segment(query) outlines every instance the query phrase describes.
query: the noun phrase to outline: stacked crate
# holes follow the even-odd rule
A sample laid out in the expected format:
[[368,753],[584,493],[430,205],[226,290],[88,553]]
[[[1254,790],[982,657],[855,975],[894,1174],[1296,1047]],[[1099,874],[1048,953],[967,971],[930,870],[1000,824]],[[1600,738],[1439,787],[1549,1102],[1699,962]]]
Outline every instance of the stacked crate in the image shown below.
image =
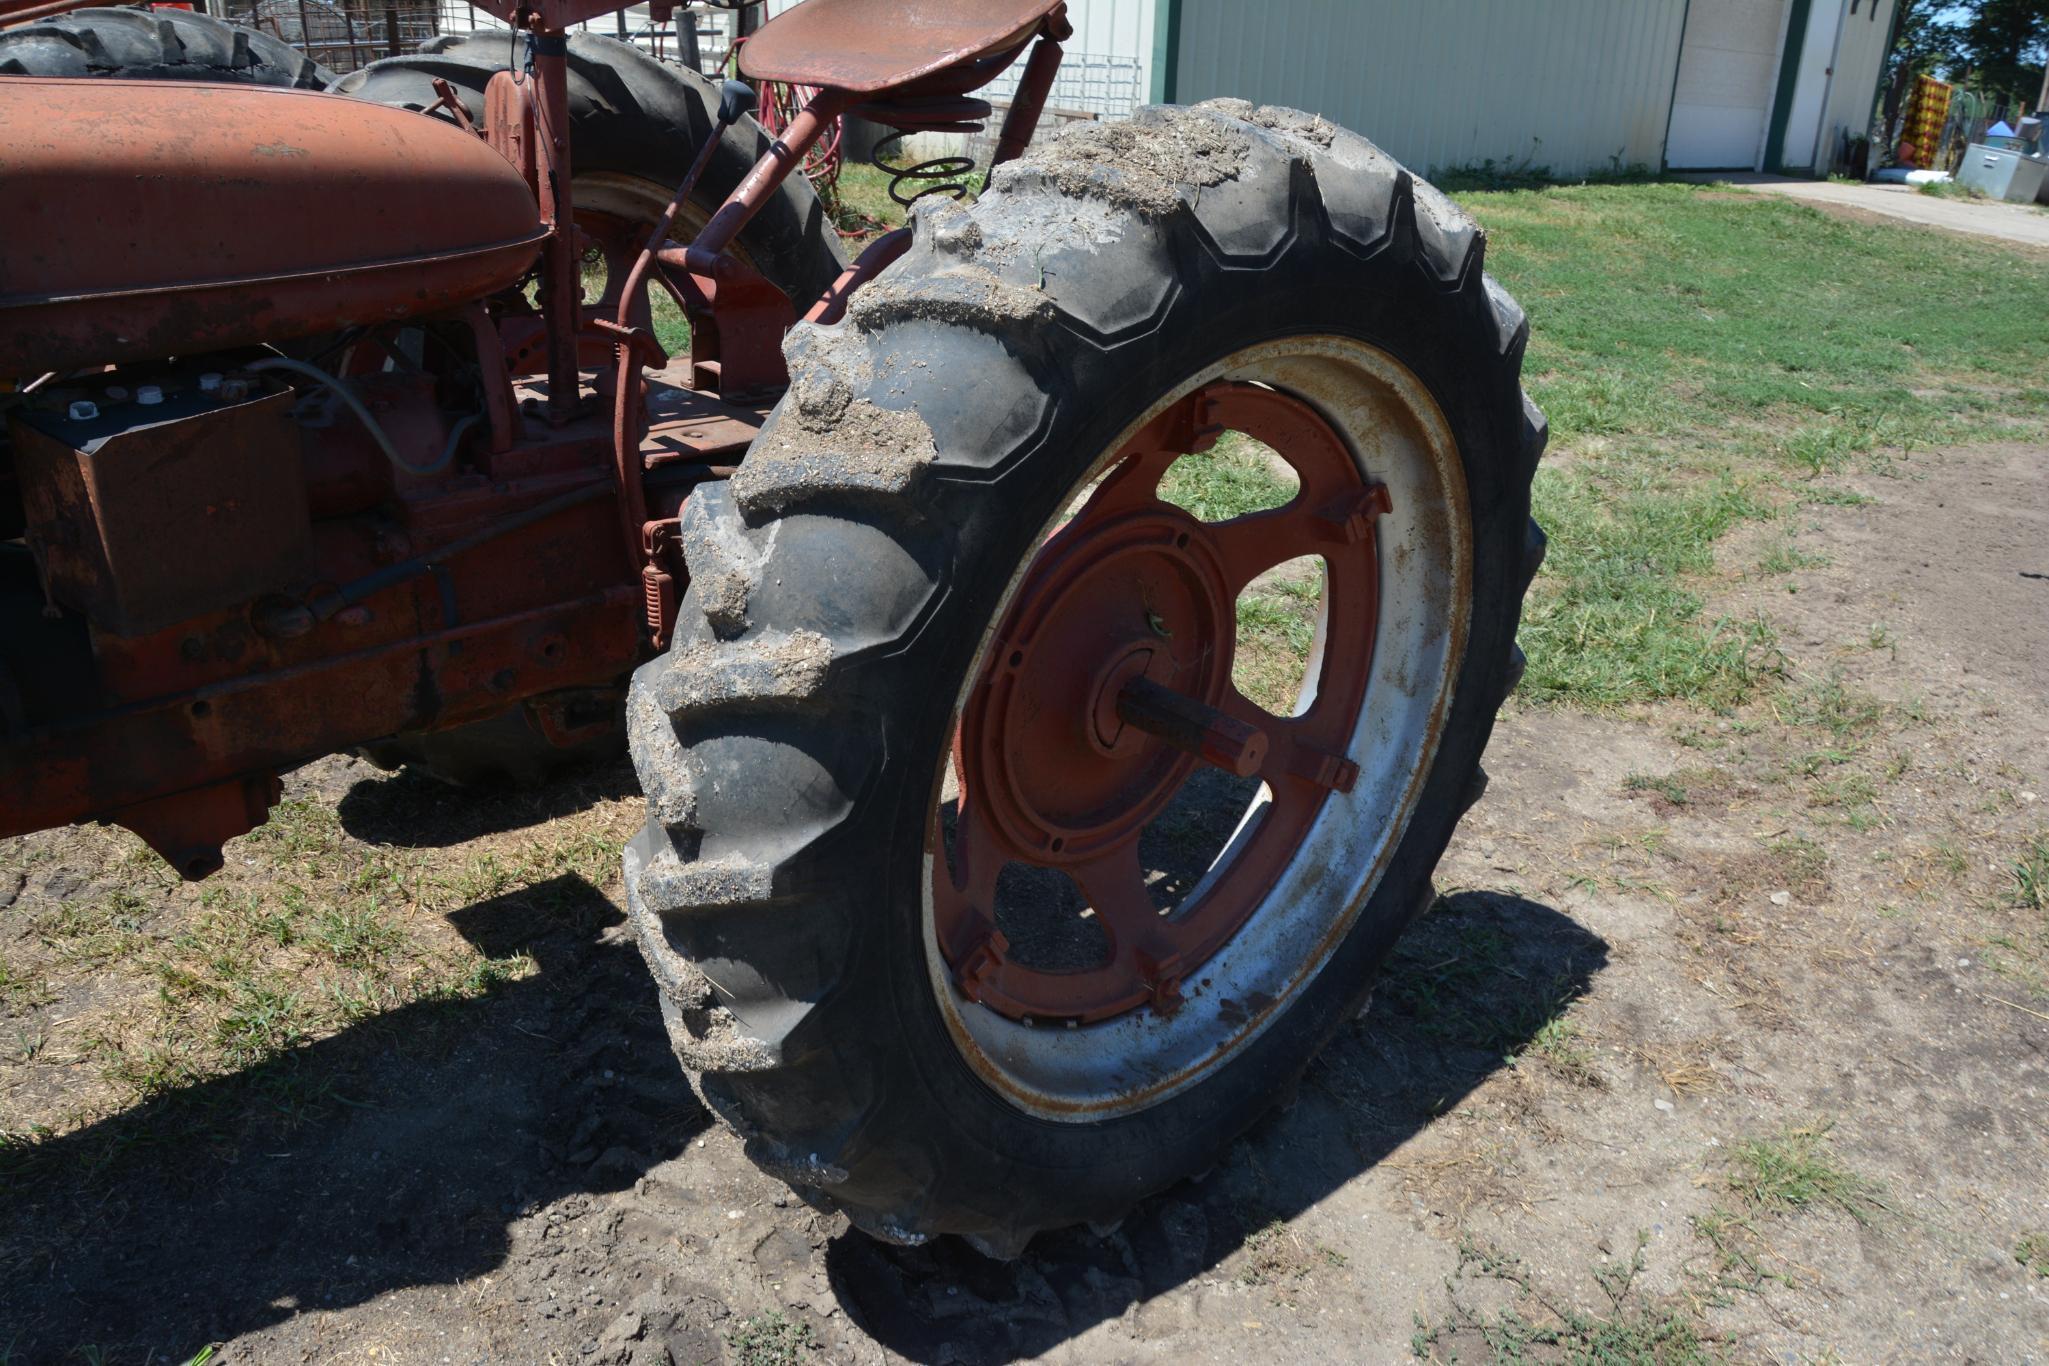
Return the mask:
[[1939,159],[1940,147],[1947,124],[1955,87],[1924,74],[1916,77],[1901,124],[1900,138],[1896,151],[1897,164],[1913,168],[1935,168]]

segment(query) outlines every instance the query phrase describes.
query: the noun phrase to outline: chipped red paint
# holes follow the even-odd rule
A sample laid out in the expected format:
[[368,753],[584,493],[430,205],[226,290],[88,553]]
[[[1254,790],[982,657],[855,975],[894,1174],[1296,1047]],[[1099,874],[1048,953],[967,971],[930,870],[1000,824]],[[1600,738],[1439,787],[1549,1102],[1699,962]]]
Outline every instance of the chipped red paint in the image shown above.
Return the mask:
[[741,52],[741,71],[752,79],[831,88],[866,95],[962,72],[994,56],[1015,54],[1064,4],[1064,0],[981,0],[972,6],[955,0],[810,0],[783,13],[754,36]]
[[0,235],[0,375],[203,352],[415,317],[460,306],[518,281],[543,240],[533,199],[518,175],[482,142],[438,121],[349,98],[301,91],[174,82],[118,82],[10,77],[0,81],[0,127],[36,131],[0,144],[0,183],[6,186],[8,227]]
[[[588,737],[626,673],[667,639],[685,579],[676,518],[694,483],[730,476],[787,381],[780,340],[802,311],[827,321],[910,244],[909,232],[885,236],[819,300],[790,300],[755,270],[735,239],[836,116],[860,104],[905,127],[952,127],[989,111],[964,95],[991,81],[1035,36],[1041,39],[1001,144],[1006,158],[1024,146],[1070,30],[1060,0],[992,0],[980,6],[810,0],[757,35],[749,72],[804,65],[820,90],[687,247],[572,202],[564,31],[615,6],[603,0],[481,0],[527,35],[527,66],[489,83],[489,140],[471,126],[336,96],[222,84],[0,79],[0,125],[34,130],[0,147],[9,221],[0,238],[0,380],[46,376],[13,424],[35,574],[0,597],[0,628],[48,644],[32,687],[0,667],[0,836],[91,818],[135,829],[188,877],[219,867],[221,842],[264,820],[285,768],[379,737],[444,729],[524,707],[540,733],[567,744]],[[1243,725],[1156,697],[1132,701],[1132,724],[1214,758]],[[647,265],[692,316],[692,357],[667,367],[644,299]],[[337,379],[239,371],[256,349],[304,337]],[[92,0],[0,0],[0,25],[49,15]],[[612,270],[600,299],[581,300],[579,258],[594,245]],[[141,413],[112,392],[145,384],[179,390],[178,403]],[[436,332],[433,364],[401,353],[395,323]],[[68,403],[109,403],[104,429],[69,426]],[[200,389],[200,375],[225,369],[229,387]],[[661,374],[620,384],[620,366]],[[363,409],[330,401],[341,385]]]

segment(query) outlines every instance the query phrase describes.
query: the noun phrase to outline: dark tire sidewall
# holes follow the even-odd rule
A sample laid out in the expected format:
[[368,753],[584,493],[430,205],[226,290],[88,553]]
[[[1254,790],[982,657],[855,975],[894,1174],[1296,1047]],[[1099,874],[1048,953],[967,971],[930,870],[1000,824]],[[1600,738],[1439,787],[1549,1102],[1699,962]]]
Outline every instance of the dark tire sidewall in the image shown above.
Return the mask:
[[[951,1037],[927,971],[924,851],[935,766],[903,761],[888,778],[887,821],[855,819],[846,827],[849,883],[887,888],[854,919],[877,928],[857,936],[851,983],[888,982],[888,991],[864,991],[851,1032],[880,1082],[868,1146],[877,1169],[856,1171],[864,1201],[942,1211],[980,1210],[993,1219],[1041,1227],[1087,1219],[1158,1187],[1161,1173],[1202,1169],[1269,1105],[1370,992],[1372,975],[1415,912],[1456,823],[1494,721],[1522,590],[1514,577],[1529,509],[1515,356],[1475,366],[1475,348],[1492,350],[1496,336],[1477,265],[1457,289],[1445,289],[1394,247],[1363,263],[1324,239],[1299,244],[1267,273],[1214,270],[1183,298],[1151,341],[1103,351],[1049,347],[1037,362],[1057,370],[1058,415],[1038,450],[991,487],[951,491],[961,505],[955,576],[917,652],[881,663],[894,677],[869,683],[878,694],[906,688],[923,699],[900,752],[939,757],[950,742],[954,703],[1002,592],[1044,526],[1097,459],[1154,399],[1209,365],[1261,341],[1322,332],[1369,342],[1408,366],[1434,395],[1457,441],[1470,496],[1475,599],[1451,709],[1423,796],[1387,870],[1334,955],[1275,1022],[1222,1067],[1145,1110],[1087,1123],[1061,1123],[1026,1114],[977,1075]],[[892,1170],[891,1156],[913,1148],[949,1154],[944,1166]]]

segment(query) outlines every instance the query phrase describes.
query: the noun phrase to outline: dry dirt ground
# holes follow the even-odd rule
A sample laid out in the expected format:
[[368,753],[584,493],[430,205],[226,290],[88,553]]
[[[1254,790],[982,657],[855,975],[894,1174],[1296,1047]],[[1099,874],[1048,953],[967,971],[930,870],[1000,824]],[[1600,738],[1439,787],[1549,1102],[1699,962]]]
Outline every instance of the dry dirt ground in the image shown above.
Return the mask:
[[912,1251],[875,1246],[756,1172],[695,1101],[665,1052],[651,989],[621,931],[614,847],[638,817],[625,772],[539,795],[472,802],[341,759],[296,774],[278,828],[237,843],[223,882],[200,890],[165,882],[118,832],[59,832],[13,843],[0,882],[0,1177],[0,1362],[181,1361],[217,1342],[219,1362],[591,1362],[1406,1360],[2049,1361],[2049,534],[2049,451],[2013,447],[1913,454],[1854,482],[1855,492],[1721,544],[1713,612],[1774,621],[1786,675],[1765,697],[1727,717],[1671,707],[1607,717],[1510,707],[1488,760],[1494,783],[1441,870],[1442,898],[1405,941],[1370,1010],[1316,1065],[1291,1106],[1254,1129],[1215,1173],[1149,1203],[1115,1235],[1054,1234],[1006,1266],[947,1242]]

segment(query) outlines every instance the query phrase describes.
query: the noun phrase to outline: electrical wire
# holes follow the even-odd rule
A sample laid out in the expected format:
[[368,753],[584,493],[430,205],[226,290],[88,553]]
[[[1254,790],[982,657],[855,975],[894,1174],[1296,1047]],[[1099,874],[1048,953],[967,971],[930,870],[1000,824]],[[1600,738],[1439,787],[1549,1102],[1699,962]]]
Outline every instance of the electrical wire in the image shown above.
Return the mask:
[[252,371],[285,371],[298,375],[331,392],[350,409],[394,467],[417,478],[439,474],[452,460],[463,438],[483,417],[482,413],[470,414],[456,423],[440,456],[430,465],[416,465],[402,457],[388,435],[365,404],[337,377],[309,363],[287,357],[273,356],[252,362],[240,368]]

